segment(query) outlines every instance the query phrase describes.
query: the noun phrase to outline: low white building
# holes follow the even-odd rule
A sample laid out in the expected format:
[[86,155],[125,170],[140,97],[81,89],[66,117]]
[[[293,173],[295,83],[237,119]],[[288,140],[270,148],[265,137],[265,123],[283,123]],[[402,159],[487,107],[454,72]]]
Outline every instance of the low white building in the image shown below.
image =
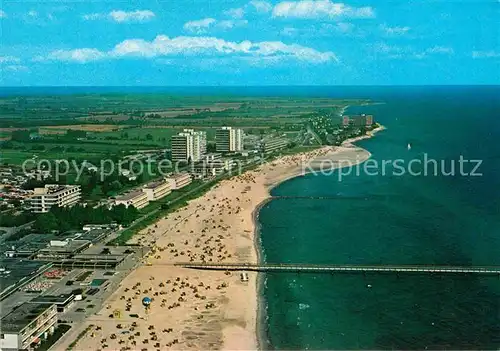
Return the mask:
[[275,152],[283,149],[286,148],[289,142],[286,138],[267,138],[261,142],[261,151],[266,154]]
[[191,173],[199,178],[216,176],[222,174],[223,172],[231,170],[237,163],[233,159],[229,158],[225,158],[221,159],[216,159],[212,161],[206,162],[202,162],[196,163],[191,166]]
[[205,155],[204,160],[206,162],[211,162],[216,160],[220,160],[222,158],[222,154],[220,153],[209,153]]
[[53,206],[63,207],[72,206],[79,202],[81,197],[81,189],[79,185],[51,185],[47,184],[44,188],[35,188],[34,193],[30,198],[30,208],[33,213],[44,213],[49,212],[50,208]]
[[192,177],[189,173],[185,172],[181,173],[175,174],[173,176],[167,177],[166,176],[165,181],[169,183],[170,187],[170,189],[174,190],[182,188],[188,185],[192,182]]
[[143,187],[142,191],[147,194],[148,201],[156,201],[166,196],[171,193],[170,183],[166,181],[156,181],[158,182],[153,182],[146,185]]
[[149,201],[148,200],[148,195],[142,191],[140,190],[138,191],[133,191],[119,196],[115,198],[114,203],[114,205],[118,205],[122,204],[126,206],[126,207],[133,206],[137,209],[140,209],[148,205]]
[[94,230],[98,230],[115,229],[120,227],[121,226],[115,223],[111,223],[109,224],[85,224],[82,228],[82,230],[86,232]]

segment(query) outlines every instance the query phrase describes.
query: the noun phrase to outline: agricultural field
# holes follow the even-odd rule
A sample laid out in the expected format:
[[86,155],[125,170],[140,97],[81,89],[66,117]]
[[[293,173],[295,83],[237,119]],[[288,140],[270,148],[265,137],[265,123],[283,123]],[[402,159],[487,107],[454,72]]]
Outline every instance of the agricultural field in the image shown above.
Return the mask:
[[[103,141],[113,144],[119,144],[121,145],[143,143],[150,144],[156,144],[162,147],[170,147],[170,140],[172,136],[191,126],[174,127],[160,126],[152,127],[135,127],[107,132],[96,132],[88,134],[88,139]],[[198,130],[207,132],[207,139],[215,139],[215,128],[195,128]]]
[[130,145],[123,145],[107,143],[85,142],[74,143],[68,142],[52,142],[48,139],[47,142],[25,142],[27,143],[8,142],[14,146],[4,144],[0,153],[0,164],[4,164],[21,165],[25,160],[48,159],[46,160],[69,159],[74,159],[78,161],[100,162],[100,160],[112,157],[119,157],[142,150],[151,149],[151,146],[145,145],[134,146]]
[[[187,128],[206,131],[209,144],[214,141],[216,128],[227,125],[244,129],[246,134],[264,135],[268,133],[283,133],[293,141],[297,138],[312,115],[319,113],[332,115],[338,115],[342,108],[351,104],[364,104],[369,102],[362,100],[338,100],[323,98],[291,98],[216,96],[178,96],[155,93],[151,94],[94,94],[39,96],[17,96],[0,98],[0,138],[1,148],[0,163],[21,165],[25,159],[42,158],[49,159],[72,158],[79,160],[97,161],[112,155],[119,157],[142,150],[161,150],[170,148],[171,136]],[[20,131],[29,131],[29,137],[22,140],[14,139],[13,135]]]
[[[36,161],[38,159],[45,159],[51,161],[62,159],[74,159],[91,160],[95,161],[101,159],[103,155],[102,153],[88,152],[65,152],[65,153],[46,151],[47,152],[42,152],[10,150],[3,149],[0,154],[0,163],[5,164],[21,166],[25,161],[30,160]],[[27,163],[27,166],[30,166],[30,163]]]
[[39,134],[65,134],[69,130],[76,130],[88,132],[107,132],[119,130],[125,127],[121,125],[99,124],[82,124],[78,125],[73,125],[51,126],[39,127]]

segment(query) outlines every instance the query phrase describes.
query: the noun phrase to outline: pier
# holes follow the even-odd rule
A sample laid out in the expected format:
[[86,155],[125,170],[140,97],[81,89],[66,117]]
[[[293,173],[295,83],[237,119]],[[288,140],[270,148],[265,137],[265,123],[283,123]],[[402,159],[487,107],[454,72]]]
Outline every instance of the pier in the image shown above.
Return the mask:
[[265,263],[261,264],[239,263],[194,263],[177,263],[173,265],[190,269],[209,270],[232,271],[282,272],[309,273],[368,273],[372,272],[377,273],[414,273],[447,274],[472,274],[495,275],[500,275],[500,266],[485,267],[481,266],[451,266],[417,265],[324,265],[302,264],[275,264]]

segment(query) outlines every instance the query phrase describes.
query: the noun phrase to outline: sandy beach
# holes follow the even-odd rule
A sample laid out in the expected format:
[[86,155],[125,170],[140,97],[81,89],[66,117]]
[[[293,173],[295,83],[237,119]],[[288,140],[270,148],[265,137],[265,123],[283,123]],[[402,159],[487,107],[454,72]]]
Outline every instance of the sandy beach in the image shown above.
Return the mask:
[[[75,336],[88,326],[93,325],[73,349],[81,350],[156,349],[198,350],[204,349],[247,350],[258,348],[256,328],[258,304],[257,291],[257,273],[249,273],[249,282],[242,282],[238,273],[214,271],[198,271],[172,266],[179,262],[235,262],[256,263],[258,258],[254,242],[255,231],[254,210],[270,197],[270,189],[287,179],[303,175],[307,169],[317,168],[323,164],[336,165],[348,160],[352,165],[370,158],[370,153],[352,144],[358,138],[346,142],[340,147],[325,147],[312,151],[280,158],[256,169],[220,182],[203,196],[191,201],[184,207],[168,215],[134,236],[130,242],[152,247],[151,252],[140,267],[130,273],[106,302],[102,310],[70,333]],[[145,311],[141,301],[146,295],[153,299],[149,311]],[[68,338],[68,343],[58,345],[58,349],[64,350],[75,338]],[[120,314],[119,318],[109,318],[113,312]],[[137,314],[140,318],[134,318],[129,314]]]

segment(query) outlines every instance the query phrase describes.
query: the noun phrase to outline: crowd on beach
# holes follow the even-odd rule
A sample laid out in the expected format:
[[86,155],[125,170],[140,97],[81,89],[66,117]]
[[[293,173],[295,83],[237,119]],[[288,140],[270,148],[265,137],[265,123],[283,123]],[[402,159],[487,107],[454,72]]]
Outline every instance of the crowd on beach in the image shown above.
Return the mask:
[[[270,186],[292,176],[298,175],[303,163],[312,159],[325,157],[337,149],[331,147],[324,147],[313,151],[281,157],[256,169],[222,181],[205,194],[138,233],[130,243],[149,246],[151,250],[141,266],[130,274],[106,303],[100,313],[89,318],[85,325],[94,325],[78,344],[78,350],[199,349],[242,348],[251,349],[256,348],[255,326],[257,305],[255,274],[249,281],[242,281],[238,275],[230,272],[192,270],[175,266],[174,263],[185,262],[207,263],[230,262],[254,263],[257,259],[254,244],[254,233],[253,212],[261,202],[268,198]],[[144,297],[151,297],[151,305],[146,309],[141,302]]]

